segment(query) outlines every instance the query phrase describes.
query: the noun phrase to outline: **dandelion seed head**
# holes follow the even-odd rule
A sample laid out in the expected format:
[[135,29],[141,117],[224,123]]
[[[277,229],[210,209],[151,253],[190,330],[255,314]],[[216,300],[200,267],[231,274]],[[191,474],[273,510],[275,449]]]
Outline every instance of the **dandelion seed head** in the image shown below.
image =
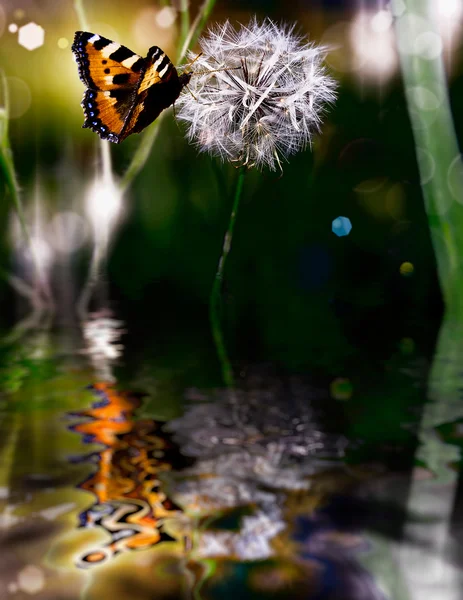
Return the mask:
[[190,52],[190,59],[195,60],[193,75],[189,85],[191,93],[183,93],[177,102],[179,119],[187,123],[187,137],[202,151],[249,167],[281,169],[281,160],[303,149],[312,142],[313,135],[319,131],[323,115],[328,105],[334,102],[336,85],[322,64],[326,49],[306,42],[294,33],[293,28],[276,24],[269,20],[259,24],[254,18],[248,25],[236,30],[227,22],[212,29],[200,41],[202,53],[198,58]]

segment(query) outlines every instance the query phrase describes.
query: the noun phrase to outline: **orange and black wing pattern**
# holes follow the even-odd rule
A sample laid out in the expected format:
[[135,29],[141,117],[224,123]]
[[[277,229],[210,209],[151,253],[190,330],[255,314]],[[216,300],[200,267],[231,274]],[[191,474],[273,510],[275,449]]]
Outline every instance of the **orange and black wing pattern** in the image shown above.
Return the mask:
[[76,32],[72,48],[78,64],[80,78],[87,88],[82,103],[85,116],[84,127],[90,128],[104,140],[119,143],[132,133],[139,132],[156,119],[162,110],[173,104],[179,95],[183,86],[188,82],[190,75],[183,75],[179,78],[177,71],[165,53],[159,48],[155,46],[150,49],[146,58],[139,56],[126,47],[101,36],[88,32]]

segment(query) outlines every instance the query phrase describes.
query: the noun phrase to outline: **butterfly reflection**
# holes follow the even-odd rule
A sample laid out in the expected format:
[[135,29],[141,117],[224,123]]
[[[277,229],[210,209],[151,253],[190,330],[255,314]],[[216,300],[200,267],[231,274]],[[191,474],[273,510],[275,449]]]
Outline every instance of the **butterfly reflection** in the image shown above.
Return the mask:
[[110,535],[110,541],[78,557],[77,564],[81,568],[104,563],[117,554],[126,551],[148,548],[162,541],[168,541],[174,539],[163,530],[164,521],[180,516],[180,508],[165,495],[158,477],[159,473],[183,466],[184,462],[176,447],[161,430],[159,423],[151,420],[134,420],[134,411],[140,406],[141,400],[136,394],[117,391],[112,385],[102,382],[93,384],[90,388],[96,398],[91,408],[74,414],[86,419],[70,428],[81,435],[85,443],[103,444],[103,450],[83,457],[78,461],[93,462],[96,466],[95,471],[79,485],[80,489],[90,492],[94,498],[92,505],[79,516],[80,526],[87,528],[100,527]]

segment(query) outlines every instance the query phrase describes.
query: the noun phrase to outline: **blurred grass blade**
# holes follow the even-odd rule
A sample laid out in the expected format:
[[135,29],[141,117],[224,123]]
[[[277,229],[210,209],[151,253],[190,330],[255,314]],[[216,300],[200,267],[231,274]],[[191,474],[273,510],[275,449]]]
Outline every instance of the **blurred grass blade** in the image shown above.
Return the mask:
[[437,17],[437,3],[433,0],[392,0],[392,7],[396,17],[395,28],[409,115],[414,135],[416,154],[428,221],[437,264],[439,279],[446,309],[451,312],[460,311],[463,305],[458,283],[461,276],[459,257],[463,257],[463,168],[451,113],[442,53],[427,52],[422,40],[431,39],[440,39]]
[[189,0],[180,0],[180,5],[179,9],[180,13],[180,30],[179,47],[182,48],[185,42],[188,37],[190,28],[190,19]]
[[[151,152],[152,147],[157,136],[159,128],[166,111],[163,111],[157,119],[143,135],[143,137],[130,163],[120,181],[120,188],[123,193],[128,189],[137,175],[143,168]],[[185,40],[182,40],[183,34],[180,35],[179,44],[180,49],[177,55],[177,64],[181,64],[184,60],[188,51],[196,42],[203,28],[213,9],[216,0],[205,0],[199,11],[186,36]],[[187,18],[182,11],[182,31]],[[188,24],[189,22],[189,12],[188,14]]]
[[[437,573],[432,583],[434,589],[451,589],[451,574],[443,568],[448,559],[449,532],[457,485],[457,473],[448,466],[458,459],[458,451],[454,446],[445,444],[436,433],[435,427],[463,417],[463,408],[461,402],[461,362],[463,346],[462,329],[463,304],[461,290],[463,246],[463,167],[452,118],[442,53],[430,47],[430,40],[441,41],[437,18],[438,2],[434,0],[392,0],[391,6],[395,15],[395,28],[409,115],[413,130],[416,154],[424,200],[445,308],[445,312],[429,376],[427,393],[429,400],[425,407],[418,432],[419,446],[415,459],[418,465],[423,462],[433,471],[433,481],[423,481],[417,476],[412,477],[407,503],[410,514],[419,514],[429,509],[430,493],[437,497],[433,507],[440,519],[432,529],[432,539],[424,538],[422,549],[414,549],[413,560],[419,567],[421,572]],[[421,598],[427,589],[413,584],[414,598]],[[404,529],[405,539],[418,533],[408,524]]]
[[196,17],[184,42],[182,45],[177,58],[177,63],[179,64],[183,62],[189,49],[193,47],[197,41],[215,5],[215,0],[204,0],[203,4],[199,10]]
[[12,151],[10,145],[8,133],[9,115],[9,93],[7,81],[4,72],[0,68],[1,98],[3,106],[0,107],[0,173],[6,189],[13,202],[23,235],[26,242],[29,246],[34,267],[39,285],[39,289],[36,293],[38,303],[38,297],[42,291],[51,304],[51,296],[42,273],[26,222],[24,211],[20,196],[20,191],[15,169]]
[[89,24],[86,15],[82,0],[74,0],[74,8],[78,18],[79,24],[83,31],[89,31]]

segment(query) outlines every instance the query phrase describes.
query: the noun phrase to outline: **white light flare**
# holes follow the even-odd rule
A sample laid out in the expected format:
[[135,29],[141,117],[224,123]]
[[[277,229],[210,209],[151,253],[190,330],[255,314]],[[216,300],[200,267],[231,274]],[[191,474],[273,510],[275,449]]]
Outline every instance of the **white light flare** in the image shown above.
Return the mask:
[[449,19],[457,19],[461,17],[463,13],[463,5],[462,0],[438,0],[436,7],[440,18]]
[[350,28],[350,42],[354,56],[354,71],[362,78],[383,82],[391,78],[398,68],[398,58],[395,43],[394,31],[392,26],[393,20],[390,12],[384,9],[375,13],[360,11],[354,19]]
[[54,259],[54,254],[52,249],[48,243],[41,237],[35,236],[30,239],[30,244],[26,243],[20,245],[19,252],[21,253],[22,257],[29,265],[33,266],[35,260],[36,260],[43,273],[49,270],[53,263]]
[[64,211],[56,214],[48,225],[47,229],[49,236],[50,243],[56,251],[62,254],[71,254],[81,248],[87,240],[88,236],[88,224],[81,216],[71,211]]
[[456,46],[455,42],[457,38],[461,38],[463,23],[463,0],[439,0],[436,5],[439,33],[442,38],[443,47],[446,53],[446,58],[449,62],[449,66],[451,66],[451,62]]
[[122,212],[122,195],[120,191],[112,178],[102,177],[97,177],[92,184],[88,193],[86,203],[86,213],[94,229],[95,235],[95,242],[106,243],[115,227]]

